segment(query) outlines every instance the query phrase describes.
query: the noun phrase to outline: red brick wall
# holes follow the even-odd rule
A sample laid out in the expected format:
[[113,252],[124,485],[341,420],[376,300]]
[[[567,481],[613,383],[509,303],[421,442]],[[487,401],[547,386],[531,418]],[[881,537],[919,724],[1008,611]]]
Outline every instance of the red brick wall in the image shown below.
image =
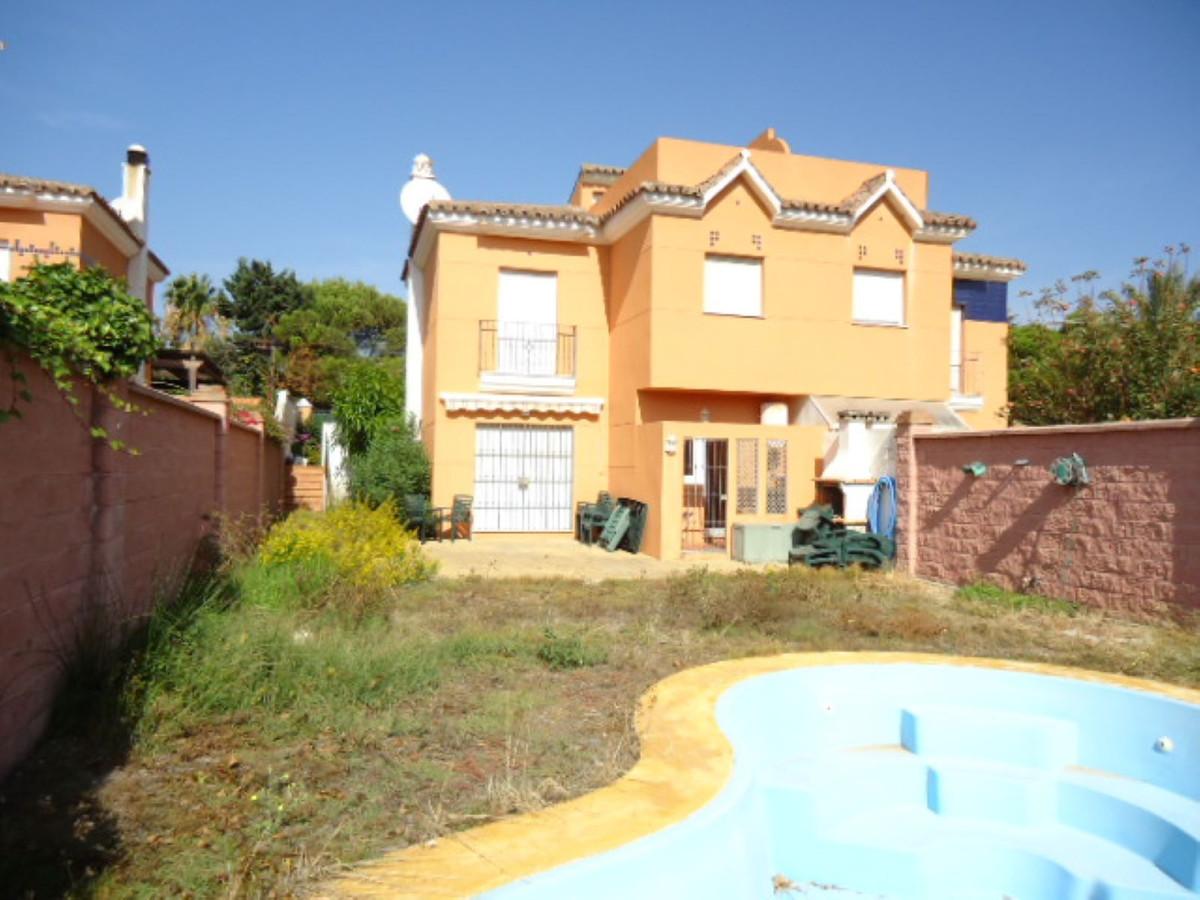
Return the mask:
[[231,421],[227,437],[229,453],[226,471],[227,485],[225,514],[234,522],[257,515],[261,507],[259,488],[261,465],[260,445],[263,441],[262,432]]
[[[901,567],[924,577],[960,584],[983,579],[1013,589],[1071,600],[1087,606],[1140,613],[1179,609],[1200,610],[1200,419],[947,434],[920,434],[900,426],[897,436],[901,502],[899,546]],[[1093,482],[1085,487],[1056,485],[1047,469],[1054,459],[1075,452],[1084,458]],[[963,465],[978,461],[988,465],[988,473],[979,479],[962,472]]]
[[[186,570],[202,537],[213,527],[223,497],[238,511],[256,511],[260,495],[265,505],[279,509],[283,490],[283,449],[273,440],[260,441],[257,433],[231,427],[227,436],[221,418],[177,399],[132,384],[122,391],[147,414],[119,414],[88,387],[79,387],[77,417],[36,366],[23,358],[18,363],[35,398],[21,419],[0,425],[0,471],[4,478],[0,500],[0,779],[37,739],[46,722],[65,659],[80,623],[101,604],[111,607],[109,618],[125,620],[146,614],[162,589]],[[88,435],[92,424],[101,424],[139,453],[115,453]],[[14,387],[6,364],[0,367],[0,402],[6,403]]]

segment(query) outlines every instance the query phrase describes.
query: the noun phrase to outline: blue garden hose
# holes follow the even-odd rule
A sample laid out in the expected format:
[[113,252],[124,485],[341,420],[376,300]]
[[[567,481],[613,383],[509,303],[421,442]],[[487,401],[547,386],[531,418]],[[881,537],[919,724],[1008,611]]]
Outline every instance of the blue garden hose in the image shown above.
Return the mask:
[[883,476],[875,485],[868,504],[868,522],[871,533],[880,534],[891,540],[895,538],[897,514],[897,486],[895,478],[891,476]]

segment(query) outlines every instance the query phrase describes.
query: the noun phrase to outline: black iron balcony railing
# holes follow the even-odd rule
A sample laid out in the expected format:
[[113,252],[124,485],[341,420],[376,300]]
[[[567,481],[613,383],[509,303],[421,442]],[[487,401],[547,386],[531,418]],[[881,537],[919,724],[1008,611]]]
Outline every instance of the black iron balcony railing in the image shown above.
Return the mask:
[[576,327],[558,324],[481,320],[479,331],[479,370],[481,374],[512,376],[572,378],[576,375],[577,354]]

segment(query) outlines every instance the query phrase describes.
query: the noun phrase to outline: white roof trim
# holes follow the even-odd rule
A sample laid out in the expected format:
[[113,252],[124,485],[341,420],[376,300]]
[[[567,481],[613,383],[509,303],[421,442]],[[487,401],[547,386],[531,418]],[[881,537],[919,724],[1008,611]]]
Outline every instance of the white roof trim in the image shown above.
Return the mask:
[[885,174],[885,180],[880,186],[853,214],[853,222],[857,223],[867,211],[889,193],[899,206],[902,212],[912,225],[914,229],[924,229],[924,220],[920,213],[896,183],[894,170],[888,169]]
[[604,397],[561,397],[536,395],[466,393],[442,392],[440,396],[447,411],[484,412],[559,413],[567,414],[598,415],[604,408]]
[[968,276],[978,280],[1009,282],[1025,274],[1025,269],[1002,265],[966,262],[956,258],[953,264],[953,270],[956,275]]
[[747,176],[759,195],[771,208],[774,215],[778,215],[781,209],[781,200],[750,159],[750,151],[742,148],[740,161],[704,192],[702,199],[703,206],[707,207],[710,202],[735,180],[743,175]]
[[973,230],[964,226],[936,225],[927,224],[916,232],[915,237],[926,242],[952,244],[970,235]]
[[482,214],[467,212],[435,211],[431,210],[427,214],[427,220],[446,228],[463,227],[475,232],[493,230],[497,233],[511,235],[514,230],[526,231],[534,236],[563,241],[591,240],[597,238],[597,229],[590,224],[535,215],[512,215]]

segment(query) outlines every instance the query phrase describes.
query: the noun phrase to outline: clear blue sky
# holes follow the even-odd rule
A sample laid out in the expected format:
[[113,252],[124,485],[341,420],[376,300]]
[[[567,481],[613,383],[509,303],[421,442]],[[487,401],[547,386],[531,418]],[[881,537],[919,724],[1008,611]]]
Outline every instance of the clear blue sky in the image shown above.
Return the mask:
[[972,215],[980,227],[960,248],[1024,258],[1031,270],[1017,285],[1032,289],[1092,267],[1113,284],[1128,273],[1132,258],[1182,240],[1200,248],[1200,4],[1197,0],[937,2],[621,3],[545,2],[226,2],[5,0],[0,18],[0,171],[89,183],[108,195],[119,193],[122,152],[130,142],[146,144],[153,160],[152,245],[174,271],[226,276],[239,256],[266,258],[307,278],[343,275],[398,293],[408,229],[396,202],[415,152],[433,155],[440,179],[457,198],[564,203],[581,161],[628,165],[659,134],[742,144],[771,124],[800,152],[929,169],[932,208]]

